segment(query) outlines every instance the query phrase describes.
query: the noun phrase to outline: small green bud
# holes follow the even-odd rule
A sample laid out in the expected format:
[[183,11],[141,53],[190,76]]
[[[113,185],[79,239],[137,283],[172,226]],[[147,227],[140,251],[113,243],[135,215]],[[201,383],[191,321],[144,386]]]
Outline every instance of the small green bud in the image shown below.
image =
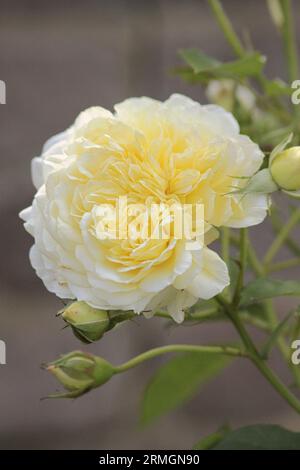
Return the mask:
[[72,327],[73,332],[80,340],[86,343],[90,343],[99,340],[108,329],[110,329],[110,322],[108,314],[105,310],[96,309],[90,306],[86,303],[82,301],[77,301],[72,303],[63,310],[61,314],[65,322]]
[[45,369],[52,373],[68,392],[51,395],[48,397],[59,398],[74,398],[82,395],[95,388],[100,386],[105,383],[111,378],[115,371],[114,367],[103,358],[79,351],[75,351],[63,356],[62,356],[57,360],[47,365]]
[[284,190],[289,191],[300,191],[300,146],[296,147],[293,147],[285,150],[276,155],[272,161],[270,167],[270,169],[273,179],[278,186]]
[[63,319],[72,329],[75,336],[85,343],[91,343],[100,339],[108,331],[120,324],[137,316],[134,312],[130,311],[113,310],[109,312],[91,307],[86,303],[82,301],[74,301],[58,313]]

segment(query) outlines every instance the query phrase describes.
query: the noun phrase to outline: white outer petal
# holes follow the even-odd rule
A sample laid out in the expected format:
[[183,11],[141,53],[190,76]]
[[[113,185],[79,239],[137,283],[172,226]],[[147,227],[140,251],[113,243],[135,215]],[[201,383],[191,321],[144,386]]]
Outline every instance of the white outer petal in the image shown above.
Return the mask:
[[[31,174],[33,183],[36,189],[39,189],[45,182],[47,175],[50,173],[53,166],[51,162],[52,155],[61,155],[61,160],[63,160],[63,150],[66,146],[69,138],[72,132],[72,128],[70,128],[65,131],[55,135],[46,141],[43,147],[41,156],[33,158],[31,164]],[[46,161],[49,160],[49,163]],[[53,169],[57,168],[57,166]]]
[[204,247],[202,255],[202,264],[200,273],[194,278],[190,286],[186,287],[189,293],[202,299],[209,299],[222,292],[225,287],[229,285],[230,281],[228,270],[225,262],[213,251]]
[[262,222],[265,218],[270,205],[270,199],[268,195],[258,194],[253,193],[242,196],[234,196],[241,199],[240,206],[241,212],[240,216],[232,216],[228,221],[226,225],[233,228],[242,228],[257,225]]

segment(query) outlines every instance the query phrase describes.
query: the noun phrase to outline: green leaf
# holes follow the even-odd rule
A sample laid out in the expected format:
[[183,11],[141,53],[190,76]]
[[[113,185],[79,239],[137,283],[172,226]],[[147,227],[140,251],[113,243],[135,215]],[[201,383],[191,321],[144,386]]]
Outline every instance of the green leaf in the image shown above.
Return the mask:
[[191,68],[187,66],[183,66],[185,67],[175,67],[172,71],[173,74],[179,76],[185,81],[192,84],[197,84],[199,83],[207,85],[210,81],[210,77],[206,74],[195,74]]
[[269,160],[269,166],[270,166],[275,157],[285,149],[291,142],[293,138],[293,133],[291,133],[283,139],[273,150],[270,155]]
[[191,398],[194,393],[204,384],[217,375],[232,359],[225,356],[206,353],[191,353],[177,356],[166,363],[156,373],[146,388],[141,407],[141,423],[148,424],[164,414],[171,411]]
[[210,57],[196,49],[185,49],[178,51],[180,55],[196,75],[204,74],[210,78],[231,78],[240,79],[257,75],[261,72],[266,60],[264,56],[256,52],[234,61],[223,63],[215,59]]
[[245,187],[234,191],[230,194],[240,194],[244,195],[252,193],[261,194],[267,194],[272,193],[278,190],[278,187],[273,180],[271,175],[269,169],[266,168],[258,172],[252,177],[249,180]]
[[271,129],[272,130],[266,130],[268,131],[264,132],[260,139],[261,144],[266,145],[273,147],[275,145],[276,145],[281,142],[282,139],[291,133],[293,129],[293,125],[289,124],[289,125],[282,127],[276,127],[275,129],[273,125]]
[[241,305],[243,306],[259,301],[275,297],[286,296],[300,296],[300,282],[292,280],[285,281],[281,280],[277,280],[264,278],[258,278],[245,286],[241,293]]
[[193,448],[195,450],[209,450],[214,448],[217,444],[223,440],[225,436],[230,430],[229,426],[224,426],[217,431],[205,437],[198,442]]
[[291,95],[292,91],[290,86],[286,83],[280,79],[276,79],[274,80],[264,80],[264,87],[267,94],[267,95],[271,97],[276,96],[287,95]]
[[193,69],[194,73],[206,72],[212,69],[217,68],[223,64],[219,61],[206,55],[200,51],[193,49],[185,49],[179,51],[179,54],[189,66]]
[[258,53],[253,53],[241,59],[231,62],[225,63],[221,66],[217,72],[219,76],[245,78],[249,76],[255,76],[259,74],[262,70],[266,61],[265,57]]
[[300,433],[292,432],[276,425],[255,425],[241,428],[237,430],[227,433],[222,441],[217,444],[213,449],[216,450],[300,450]]

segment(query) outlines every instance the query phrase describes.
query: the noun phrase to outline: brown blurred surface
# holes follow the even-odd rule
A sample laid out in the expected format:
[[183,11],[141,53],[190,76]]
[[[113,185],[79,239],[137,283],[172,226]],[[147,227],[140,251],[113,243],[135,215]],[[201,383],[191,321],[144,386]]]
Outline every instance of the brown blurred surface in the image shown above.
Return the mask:
[[[138,410],[142,390],[159,360],[115,378],[103,388],[75,401],[40,401],[41,397],[54,390],[57,384],[44,372],[39,369],[39,364],[80,346],[68,330],[61,331],[62,324],[54,315],[61,306],[60,300],[47,293],[29,265],[28,250],[32,241],[23,229],[17,213],[31,202],[34,193],[30,178],[30,159],[39,153],[43,142],[51,135],[67,127],[82,108],[98,104],[108,108],[129,96],[148,95],[162,100],[175,91],[203,100],[203,94],[199,87],[188,86],[170,74],[170,69],[179,63],[176,52],[180,47],[194,46],[222,59],[229,59],[233,56],[212,18],[205,1],[154,0],[150,1],[64,1],[41,2],[31,0],[11,2],[0,0],[0,78],[7,84],[7,104],[0,106],[1,189],[0,208],[1,217],[0,244],[1,249],[0,282],[1,313],[0,318],[0,337],[7,343],[7,366],[0,366],[0,448],[44,448],[60,449],[67,448],[130,449],[189,448],[204,434],[227,422],[234,426],[259,422],[279,423],[300,430],[300,422],[251,366],[238,361],[212,383],[206,386],[189,404],[147,429],[141,430],[138,425]],[[148,348],[172,342],[208,343],[235,337],[228,326],[199,326],[192,328],[164,329],[160,320],[141,320],[136,324],[132,323],[108,335],[98,344],[85,348],[118,363]],[[269,56],[267,71],[274,75],[285,75],[279,39],[268,17],[264,1],[225,0],[225,4],[239,30],[249,30],[255,45]],[[259,250],[262,254],[273,237],[264,225],[253,230],[253,239],[259,242]],[[281,299],[279,305],[282,312],[288,311],[289,303]],[[300,2],[295,2],[298,21],[300,16]],[[284,369],[275,356],[279,372]],[[298,274],[295,270],[285,276]]]

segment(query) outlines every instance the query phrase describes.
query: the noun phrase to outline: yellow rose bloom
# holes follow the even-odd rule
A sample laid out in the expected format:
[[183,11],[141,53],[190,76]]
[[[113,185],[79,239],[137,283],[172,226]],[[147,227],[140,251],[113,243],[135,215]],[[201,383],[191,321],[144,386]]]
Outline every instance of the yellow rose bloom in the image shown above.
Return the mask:
[[[70,128],[47,142],[40,156],[32,160],[32,177],[37,190],[32,206],[21,213],[26,229],[35,239],[30,254],[31,263],[49,291],[63,298],[75,298],[96,308],[129,310],[150,315],[158,308],[165,308],[177,322],[183,321],[183,309],[192,305],[200,298],[209,299],[222,291],[229,282],[227,267],[217,254],[206,246],[214,237],[213,226],[244,227],[260,223],[265,217],[268,204],[267,196],[259,194],[240,195],[231,193],[233,187],[243,187],[247,181],[262,165],[263,155],[258,146],[247,137],[240,134],[238,124],[232,115],[220,107],[212,105],[203,106],[182,95],[172,95],[165,103],[148,98],[131,98],[115,106],[115,114],[100,107],[93,107],[81,113]],[[115,206],[120,197],[127,197],[129,202],[143,205],[146,209],[153,203],[203,204],[206,234],[205,245],[195,250],[190,249],[183,239],[176,239],[171,232],[167,238],[159,239],[105,239],[100,236],[100,207]],[[163,226],[163,217],[158,223]]]

